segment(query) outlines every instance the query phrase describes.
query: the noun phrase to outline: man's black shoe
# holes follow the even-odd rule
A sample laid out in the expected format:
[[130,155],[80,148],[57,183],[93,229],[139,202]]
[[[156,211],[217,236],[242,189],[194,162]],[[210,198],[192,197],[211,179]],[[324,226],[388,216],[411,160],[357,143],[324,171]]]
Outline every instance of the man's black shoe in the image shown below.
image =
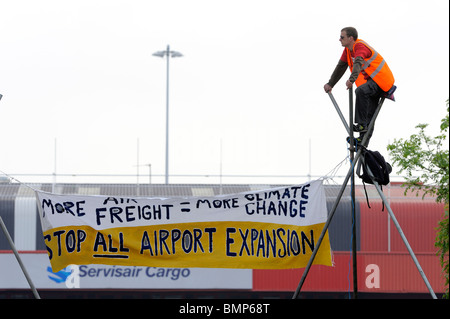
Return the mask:
[[[361,144],[362,142],[362,138],[360,137],[354,137],[353,144],[354,145],[356,146]],[[346,141],[350,144],[350,137],[347,137]]]
[[358,124],[354,124],[353,127],[354,132],[356,132],[363,133],[368,131],[368,129],[366,125]]

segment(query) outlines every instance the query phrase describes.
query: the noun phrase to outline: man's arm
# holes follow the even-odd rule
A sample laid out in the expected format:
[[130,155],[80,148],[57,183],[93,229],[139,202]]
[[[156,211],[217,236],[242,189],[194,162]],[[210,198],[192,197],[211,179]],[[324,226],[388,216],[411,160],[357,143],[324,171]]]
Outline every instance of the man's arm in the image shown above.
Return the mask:
[[326,93],[329,93],[337,82],[339,81],[346,71],[348,66],[349,65],[345,62],[341,60],[340,59],[335,69],[332,74],[330,79],[326,85],[325,83],[324,89]]
[[357,43],[354,48],[354,54],[355,58],[353,64],[353,69],[349,79],[346,83],[347,88],[350,89],[358,77],[360,73],[365,62],[365,59],[369,59],[372,55],[372,53],[365,45],[361,43]]
[[365,62],[363,58],[359,56],[357,57],[356,57],[354,61],[353,70],[350,76],[349,81],[353,83],[355,82],[359,75],[362,69],[362,67]]

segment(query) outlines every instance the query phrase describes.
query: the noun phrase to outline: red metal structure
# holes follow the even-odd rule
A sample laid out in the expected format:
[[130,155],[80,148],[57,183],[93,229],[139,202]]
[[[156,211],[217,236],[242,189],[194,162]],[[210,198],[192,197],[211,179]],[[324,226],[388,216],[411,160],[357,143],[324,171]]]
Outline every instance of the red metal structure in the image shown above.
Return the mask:
[[[411,293],[422,293],[427,294],[428,290],[408,252],[406,247],[388,215],[383,209],[381,200],[374,189],[367,186],[370,209],[368,205],[362,187],[357,187],[357,227],[358,252],[357,257],[358,291],[364,293],[382,293],[386,294]],[[423,199],[421,194],[404,193],[404,188],[398,187],[400,183],[392,183],[391,187],[385,188],[384,192],[390,200],[390,205],[404,233],[432,287],[436,293],[442,293],[444,289],[444,281],[441,273],[442,269],[437,254],[437,249],[434,245],[438,223],[443,217],[444,205],[437,203],[432,199]],[[335,243],[344,243],[334,247],[334,267],[313,266],[305,281],[302,291],[307,292],[349,292],[353,291],[351,276],[351,257],[349,226],[351,222],[347,215],[348,226],[338,227],[346,221],[339,220],[330,229],[330,238],[340,238]],[[254,290],[262,291],[271,290],[288,291],[295,290],[304,270],[302,269],[294,270],[254,270]],[[337,236],[332,233],[340,230],[345,230]],[[337,213],[349,215],[344,209]],[[333,240],[331,244],[333,249]]]

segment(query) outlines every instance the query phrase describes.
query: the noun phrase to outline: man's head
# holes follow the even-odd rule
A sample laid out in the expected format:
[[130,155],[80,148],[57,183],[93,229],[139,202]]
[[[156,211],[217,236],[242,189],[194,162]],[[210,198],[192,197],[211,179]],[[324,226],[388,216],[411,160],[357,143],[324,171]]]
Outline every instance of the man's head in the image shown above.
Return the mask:
[[354,41],[356,41],[358,38],[358,33],[356,29],[352,27],[346,27],[341,30],[340,43],[341,41],[342,46],[346,47],[350,49],[352,48]]

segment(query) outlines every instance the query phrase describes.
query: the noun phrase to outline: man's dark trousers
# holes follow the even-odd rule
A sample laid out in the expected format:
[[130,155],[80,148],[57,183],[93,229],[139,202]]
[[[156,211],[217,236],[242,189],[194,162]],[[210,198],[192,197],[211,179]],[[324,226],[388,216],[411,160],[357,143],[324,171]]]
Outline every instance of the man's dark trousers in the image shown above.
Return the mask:
[[366,127],[368,126],[375,112],[379,102],[380,98],[384,92],[381,89],[374,81],[370,78],[367,82],[359,86],[355,91],[356,95],[355,114],[355,122],[362,125]]

